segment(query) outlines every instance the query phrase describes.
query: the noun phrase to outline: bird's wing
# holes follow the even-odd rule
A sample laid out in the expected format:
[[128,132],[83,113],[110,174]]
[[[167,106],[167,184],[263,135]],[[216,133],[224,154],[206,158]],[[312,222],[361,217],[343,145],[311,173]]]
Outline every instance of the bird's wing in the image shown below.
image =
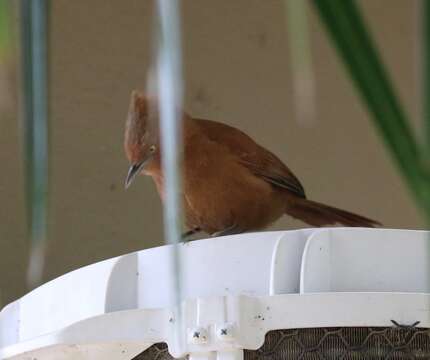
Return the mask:
[[238,129],[228,125],[210,120],[200,119],[195,119],[198,123],[206,136],[211,140],[227,147],[231,153],[238,157],[240,163],[249,169],[254,174],[275,186],[283,188],[302,198],[306,197],[303,187],[300,182],[286,165],[272,153],[259,145],[247,135]]

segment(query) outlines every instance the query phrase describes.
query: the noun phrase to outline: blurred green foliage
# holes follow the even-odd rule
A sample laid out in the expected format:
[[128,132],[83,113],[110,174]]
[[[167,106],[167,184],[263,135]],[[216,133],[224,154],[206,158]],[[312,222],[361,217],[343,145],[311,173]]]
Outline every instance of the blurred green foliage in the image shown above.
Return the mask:
[[21,55],[23,100],[24,112],[22,129],[24,142],[24,156],[26,183],[26,199],[29,230],[29,238],[31,239],[30,256],[27,276],[28,284],[33,287],[41,283],[43,274],[47,242],[49,182],[48,184],[49,133],[48,120],[49,116],[48,105],[49,98],[48,73],[49,65],[48,61],[49,7],[49,0],[21,0],[20,13]]
[[[360,95],[365,103],[373,121],[415,199],[418,206],[423,212],[427,221],[430,220],[430,180],[426,148],[416,138],[411,128],[409,119],[403,107],[396,94],[387,70],[382,62],[377,49],[369,32],[359,8],[354,0],[314,0],[312,1]],[[429,0],[424,0],[425,4]]]
[[0,62],[6,57],[9,52],[11,43],[10,34],[11,36],[11,26],[10,17],[11,13],[10,4],[9,0],[0,0]]
[[[424,130],[424,139],[426,150],[426,156],[430,158],[430,101],[427,100],[430,98],[430,0],[422,0],[422,19],[421,17],[422,25],[422,41],[423,47],[422,51],[423,57],[423,71],[422,92],[423,114],[424,124],[423,122]],[[426,159],[427,166],[429,167],[430,159]]]
[[295,109],[295,117],[300,124],[306,126],[310,126],[315,122],[316,118],[315,85],[315,81],[311,47],[309,23],[307,13],[307,2],[302,0],[284,0],[284,5],[288,29],[287,28],[290,51],[290,59],[294,101]]

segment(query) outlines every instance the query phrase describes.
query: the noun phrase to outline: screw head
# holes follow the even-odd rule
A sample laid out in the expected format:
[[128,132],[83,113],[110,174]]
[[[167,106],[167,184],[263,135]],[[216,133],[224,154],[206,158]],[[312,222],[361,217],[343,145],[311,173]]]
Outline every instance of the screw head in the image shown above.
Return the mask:
[[218,324],[216,333],[218,338],[223,341],[229,341],[234,340],[234,325],[230,323],[225,323],[220,325],[219,326]]
[[202,344],[207,343],[208,339],[208,334],[206,329],[201,327],[190,329],[189,328],[188,335],[188,342],[191,344]]

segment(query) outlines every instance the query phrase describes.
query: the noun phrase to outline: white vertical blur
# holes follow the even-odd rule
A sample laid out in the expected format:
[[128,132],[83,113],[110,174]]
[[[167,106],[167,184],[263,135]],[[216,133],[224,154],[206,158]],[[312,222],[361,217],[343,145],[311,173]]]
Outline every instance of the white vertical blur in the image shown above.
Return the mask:
[[182,115],[181,117],[183,87],[180,24],[179,0],[158,0],[158,29],[156,42],[157,48],[157,73],[158,103],[160,114],[160,124],[162,163],[165,186],[164,221],[165,239],[168,244],[172,244],[171,261],[172,276],[174,280],[173,289],[174,302],[178,310],[175,316],[176,334],[180,335],[181,323],[181,315],[180,304],[182,299],[181,284],[181,266],[179,246],[181,239],[181,199],[180,195],[181,183],[181,152],[182,144],[181,128]]
[[307,15],[307,2],[303,0],[284,0],[285,4],[288,38],[290,46],[291,71],[292,75],[295,112],[297,121],[304,126],[309,126],[315,123],[316,117],[315,86],[311,47],[310,41],[309,26]]

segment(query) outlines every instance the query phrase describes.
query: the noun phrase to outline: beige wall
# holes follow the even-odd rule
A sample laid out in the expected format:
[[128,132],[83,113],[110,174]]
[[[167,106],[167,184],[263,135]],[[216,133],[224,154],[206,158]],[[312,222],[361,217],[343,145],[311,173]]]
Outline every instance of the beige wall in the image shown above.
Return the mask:
[[[183,11],[186,93],[186,109],[194,115],[222,121],[239,127],[280,156],[301,179],[310,198],[358,212],[380,220],[386,227],[419,228],[423,225],[405,188],[356,93],[339,62],[315,14],[311,14],[311,29],[317,86],[317,122],[311,127],[300,126],[294,117],[289,54],[281,0],[183,0]],[[51,62],[51,164],[52,212],[49,249],[45,281],[86,264],[162,243],[161,203],[149,178],[142,178],[126,192],[122,188],[128,165],[122,150],[123,125],[131,89],[143,86],[148,65],[152,2],[139,0],[54,0],[52,5]],[[3,304],[23,294],[27,251],[24,227],[23,181],[17,119],[12,116],[2,118],[0,135],[2,174],[0,178],[0,286]],[[416,57],[416,2],[407,0],[361,0],[364,10],[407,109],[415,118],[417,113]],[[302,223],[285,218],[275,224],[274,229],[304,227]]]

